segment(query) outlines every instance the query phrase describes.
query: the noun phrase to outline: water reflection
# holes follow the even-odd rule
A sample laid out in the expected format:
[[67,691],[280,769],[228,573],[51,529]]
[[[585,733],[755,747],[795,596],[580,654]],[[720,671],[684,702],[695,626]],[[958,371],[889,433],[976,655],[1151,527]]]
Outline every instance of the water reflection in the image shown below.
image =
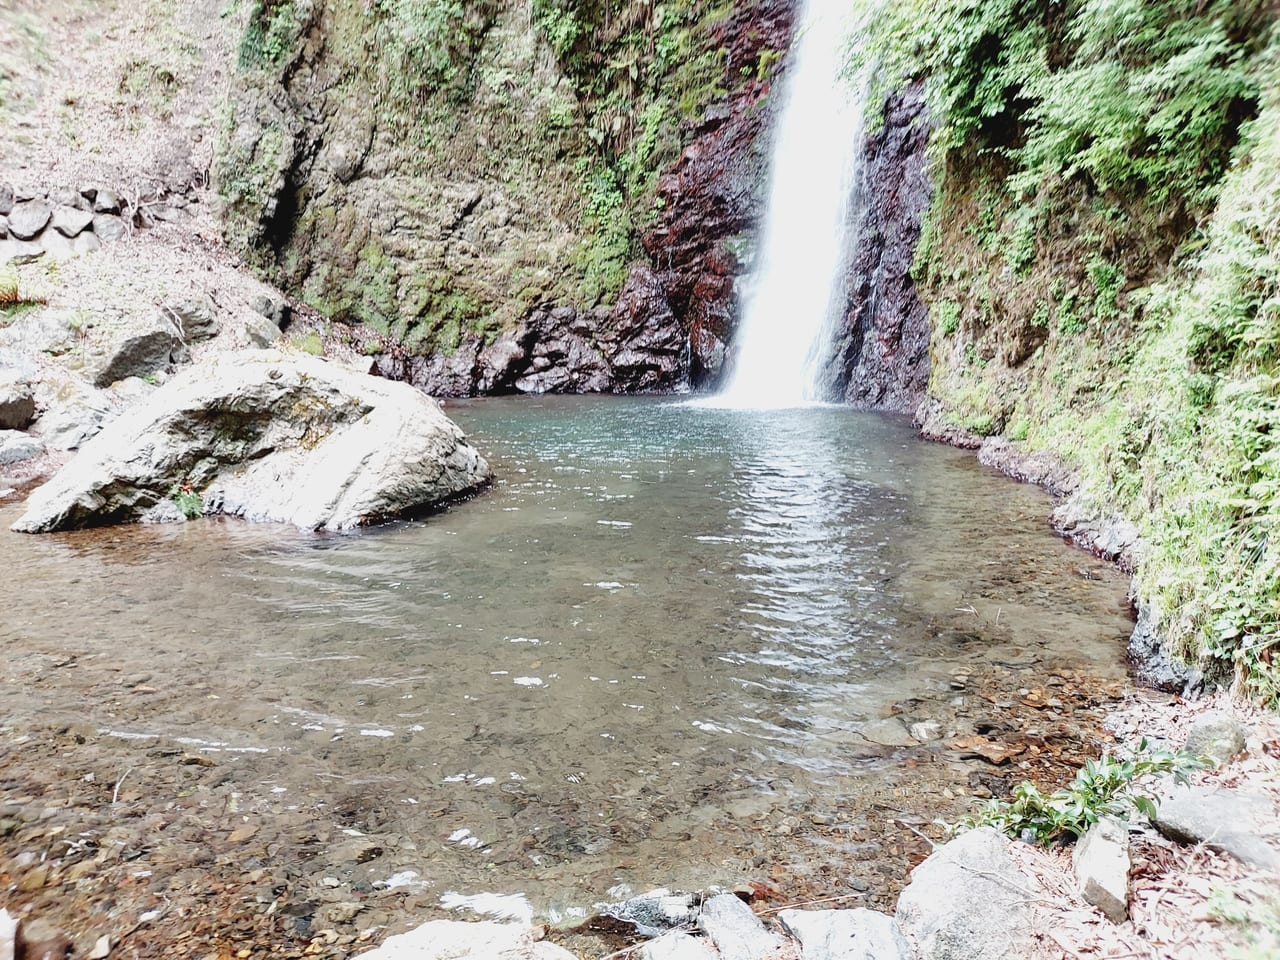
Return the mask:
[[[25,670],[56,654],[115,669],[96,682],[53,676],[9,688],[13,723],[91,718],[120,736],[183,737],[203,750],[235,751],[235,787],[262,810],[361,811],[358,828],[403,839],[386,857],[358,868],[370,884],[411,870],[427,890],[526,892],[543,907],[553,898],[576,904],[617,882],[725,882],[758,857],[763,827],[831,791],[853,798],[911,781],[932,746],[882,735],[886,715],[907,700],[920,719],[952,710],[948,673],[987,658],[1095,661],[1118,673],[1124,583],[1046,535],[1040,494],[983,474],[968,455],[915,442],[908,424],[830,407],[756,413],[691,409],[663,401],[586,398],[459,404],[451,410],[492,461],[501,479],[489,494],[424,521],[327,538],[227,521],[48,538],[3,534],[2,549],[26,577],[0,585],[1,636]],[[148,674],[144,699],[121,693],[119,677]],[[1081,564],[1099,572],[1093,581],[1069,576]]]

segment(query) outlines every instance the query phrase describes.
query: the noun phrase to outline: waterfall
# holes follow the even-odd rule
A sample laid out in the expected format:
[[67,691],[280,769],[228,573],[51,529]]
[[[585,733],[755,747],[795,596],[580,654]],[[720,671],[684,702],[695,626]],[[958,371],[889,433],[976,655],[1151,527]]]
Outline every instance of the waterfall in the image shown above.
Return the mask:
[[817,381],[830,331],[844,303],[844,270],[862,149],[862,120],[866,84],[842,76],[851,37],[857,33],[856,4],[846,0],[806,0],[786,79],[771,157],[767,209],[755,267],[744,298],[744,314],[736,334],[729,384],[712,402],[717,406],[768,408],[794,406],[823,398]]

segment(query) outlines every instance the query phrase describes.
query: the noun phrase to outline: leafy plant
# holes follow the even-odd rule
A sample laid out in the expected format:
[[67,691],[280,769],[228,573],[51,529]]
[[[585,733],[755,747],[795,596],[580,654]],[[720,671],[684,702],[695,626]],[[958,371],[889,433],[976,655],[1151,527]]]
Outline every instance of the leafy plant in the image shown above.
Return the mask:
[[1070,785],[1046,795],[1027,780],[1015,787],[1009,799],[994,799],[983,802],[975,815],[961,823],[964,827],[993,826],[1010,836],[1045,845],[1058,841],[1069,842],[1077,838],[1102,817],[1109,816],[1127,820],[1131,811],[1136,809],[1142,816],[1154,817],[1157,811],[1154,799],[1137,782],[1151,774],[1172,773],[1179,783],[1187,783],[1189,774],[1203,766],[1202,761],[1189,755],[1162,749],[1151,749],[1143,738],[1134,757],[1123,760],[1107,754],[1096,760],[1088,760],[1078,772]]
[[200,493],[196,492],[188,481],[172,486],[169,492],[169,497],[175,504],[180,512],[188,519],[195,519],[201,517],[204,512],[203,498]]

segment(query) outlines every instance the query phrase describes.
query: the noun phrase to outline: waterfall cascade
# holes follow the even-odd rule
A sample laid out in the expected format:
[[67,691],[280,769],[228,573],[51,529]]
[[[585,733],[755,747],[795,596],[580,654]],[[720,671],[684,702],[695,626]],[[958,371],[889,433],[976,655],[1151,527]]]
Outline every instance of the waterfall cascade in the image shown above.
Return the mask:
[[858,5],[845,0],[806,0],[787,75],[772,152],[767,210],[754,269],[744,301],[744,315],[736,335],[728,387],[710,402],[716,406],[772,408],[792,406],[823,399],[817,380],[825,359],[824,346],[845,297],[843,276],[862,151],[862,123],[866,83],[843,76],[849,43],[859,28]]

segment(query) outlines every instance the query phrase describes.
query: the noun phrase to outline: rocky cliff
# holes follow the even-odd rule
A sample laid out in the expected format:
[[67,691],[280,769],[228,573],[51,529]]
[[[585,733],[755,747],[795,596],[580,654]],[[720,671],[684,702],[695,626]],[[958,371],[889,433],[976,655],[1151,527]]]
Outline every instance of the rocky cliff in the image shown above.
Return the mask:
[[346,322],[380,371],[446,397],[481,393],[673,390],[715,379],[722,361],[744,245],[759,213],[771,83],[789,43],[793,5],[787,2],[643,4],[552,3],[455,5],[386,0],[260,0],[251,17],[215,174],[224,201],[229,239],[262,271],[336,322]]

